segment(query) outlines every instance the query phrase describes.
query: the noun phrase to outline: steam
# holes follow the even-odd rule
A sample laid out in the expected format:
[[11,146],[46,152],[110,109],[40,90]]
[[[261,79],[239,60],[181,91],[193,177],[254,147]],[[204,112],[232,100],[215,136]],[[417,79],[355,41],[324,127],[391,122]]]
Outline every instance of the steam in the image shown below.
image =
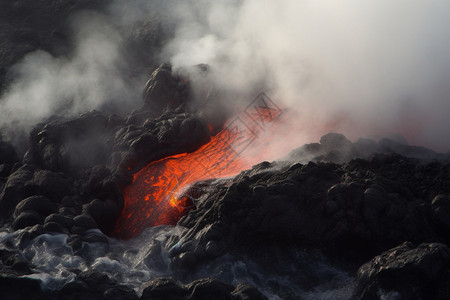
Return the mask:
[[174,32],[160,53],[151,59],[156,62],[170,61],[176,69],[202,63],[210,65],[213,71],[210,78],[219,89],[228,91],[227,101],[233,107],[251,99],[263,89],[281,106],[287,107],[292,112],[297,138],[309,142],[330,131],[339,131],[353,139],[363,136],[376,137],[398,133],[404,135],[410,143],[430,147],[441,152],[450,149],[450,118],[446,115],[449,110],[450,37],[447,33],[450,24],[450,4],[444,0],[399,0],[394,2],[386,0],[344,0],[339,2],[328,0],[218,0],[213,2],[204,0],[175,1],[139,0],[131,4],[115,0],[104,14],[86,13],[73,18],[75,51],[68,57],[54,57],[43,51],[31,52],[13,69],[14,79],[0,99],[0,127],[8,128],[10,138],[17,138],[25,133],[35,124],[55,114],[73,115],[93,109],[106,109],[116,112],[134,108],[139,101],[144,79],[134,80],[126,75],[126,54],[122,49],[127,26],[147,20],[158,20],[160,27]]
[[352,138],[363,136],[377,136],[399,133],[404,135],[410,143],[423,145],[439,150],[448,150],[450,146],[448,139],[450,120],[447,116],[450,107],[448,82],[450,78],[450,37],[445,33],[450,24],[450,4],[445,0],[417,1],[359,1],[353,0],[335,1],[319,0],[293,1],[248,0],[244,1],[187,1],[176,6],[174,10],[179,23],[175,37],[167,47],[166,52],[175,66],[206,63],[216,70],[216,85],[227,89],[240,91],[244,99],[262,87],[275,99],[291,109],[297,110],[298,130],[306,132],[322,127],[322,133],[329,131],[340,131]]
[[71,55],[62,57],[55,57],[43,50],[39,50],[28,54],[12,69],[13,81],[3,94],[0,103],[0,127],[6,132],[6,136],[13,139],[16,145],[21,144],[27,133],[36,123],[41,122],[54,115],[72,116],[94,109],[99,109],[109,112],[123,112],[139,100],[141,85],[128,79],[124,71],[126,68],[121,50],[123,39],[119,31],[107,16],[91,12],[84,12],[73,18],[72,25],[74,29],[74,43],[75,47]]

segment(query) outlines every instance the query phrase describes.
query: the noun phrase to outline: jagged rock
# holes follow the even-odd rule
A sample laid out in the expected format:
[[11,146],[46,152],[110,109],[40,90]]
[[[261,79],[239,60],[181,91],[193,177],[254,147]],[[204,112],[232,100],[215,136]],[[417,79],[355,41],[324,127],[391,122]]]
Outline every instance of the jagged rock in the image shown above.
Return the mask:
[[440,293],[442,287],[450,283],[448,274],[450,270],[450,250],[446,245],[438,243],[421,244],[417,247],[407,241],[401,245],[383,253],[362,266],[358,271],[357,280],[357,286],[355,292],[355,298],[360,299],[376,299],[395,295],[395,299],[445,299],[449,296],[448,292],[444,295]]
[[162,64],[153,72],[151,77],[145,85],[143,95],[145,106],[148,110],[154,111],[155,116],[161,113],[164,108],[171,105],[174,106],[187,102],[189,95],[189,86],[187,80],[174,75],[172,72],[172,67],[167,64]]

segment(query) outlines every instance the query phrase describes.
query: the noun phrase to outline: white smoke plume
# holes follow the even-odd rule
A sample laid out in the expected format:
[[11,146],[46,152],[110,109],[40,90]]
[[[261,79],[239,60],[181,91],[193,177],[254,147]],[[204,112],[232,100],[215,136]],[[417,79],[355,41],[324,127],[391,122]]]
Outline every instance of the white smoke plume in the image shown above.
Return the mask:
[[0,104],[0,125],[18,124],[30,127],[49,116],[59,113],[74,114],[111,105],[116,110],[133,107],[139,100],[143,82],[129,82],[121,71],[124,61],[119,48],[124,37],[118,29],[151,16],[161,17],[162,26],[174,27],[174,37],[165,45],[164,50],[154,61],[168,60],[177,68],[202,63],[210,65],[215,86],[230,91],[236,101],[251,99],[257,92],[264,90],[278,103],[290,109],[297,124],[295,132],[307,142],[329,131],[341,132],[353,139],[362,136],[378,137],[398,133],[403,134],[411,144],[422,145],[441,151],[450,150],[450,141],[447,137],[450,129],[449,107],[450,51],[450,2],[443,0],[369,0],[365,1],[349,0],[336,1],[328,0],[218,0],[214,1],[198,0],[176,1],[137,0],[132,2],[114,1],[105,15],[85,14],[75,20],[76,46],[71,57],[55,58],[42,51],[29,54],[15,68],[16,78],[3,95]]
[[122,73],[125,68],[120,50],[123,38],[118,30],[107,16],[92,12],[82,12],[72,19],[74,47],[73,52],[66,56],[55,57],[45,51],[39,50],[28,54],[11,70],[13,79],[2,95],[0,102],[0,127],[6,132],[6,136],[12,139],[15,144],[20,146],[21,142],[27,138],[27,132],[35,125],[54,115],[71,116],[95,109],[99,109],[111,112],[126,112],[140,100],[141,84],[128,80],[126,75]]
[[399,133],[405,136],[411,144],[422,145],[441,151],[450,149],[449,131],[450,91],[448,83],[450,79],[450,37],[447,31],[450,24],[450,2],[443,0],[401,0],[397,1],[377,0],[360,1],[354,0],[333,1],[329,0],[282,0],[278,1],[262,0],[224,1],[185,1],[173,7],[178,21],[176,36],[166,48],[168,55],[175,66],[205,63],[217,70],[216,85],[250,94],[263,86],[277,102],[297,111],[295,119],[300,120],[298,134],[314,131],[339,131],[354,139],[360,136],[376,137]]

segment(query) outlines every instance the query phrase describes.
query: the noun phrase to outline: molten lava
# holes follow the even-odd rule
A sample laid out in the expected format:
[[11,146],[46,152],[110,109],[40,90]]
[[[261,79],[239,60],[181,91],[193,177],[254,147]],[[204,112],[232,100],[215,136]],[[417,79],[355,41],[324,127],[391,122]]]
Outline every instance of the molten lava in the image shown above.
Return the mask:
[[[130,238],[139,234],[147,227],[159,225],[173,225],[195,205],[190,198],[181,194],[191,185],[198,181],[214,178],[221,178],[233,176],[259,162],[263,160],[263,155],[264,148],[260,147],[261,142],[273,126],[266,126],[270,123],[275,124],[274,120],[282,113],[277,107],[257,106],[226,123],[224,129],[210,139],[212,140],[194,152],[175,155],[151,163],[133,175],[133,182],[123,190],[124,202],[124,208],[117,222],[113,235],[120,238]],[[260,143],[255,143],[256,139]]]

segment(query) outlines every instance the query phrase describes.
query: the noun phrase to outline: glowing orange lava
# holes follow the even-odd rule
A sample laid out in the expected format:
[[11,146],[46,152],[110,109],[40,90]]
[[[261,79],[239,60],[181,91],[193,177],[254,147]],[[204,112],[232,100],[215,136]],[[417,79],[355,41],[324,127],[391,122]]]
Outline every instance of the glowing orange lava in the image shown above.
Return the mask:
[[[212,140],[194,152],[175,155],[151,163],[141,170],[133,175],[133,182],[123,190],[124,202],[124,208],[116,224],[113,236],[121,238],[130,238],[139,234],[147,227],[159,225],[169,225],[174,224],[194,206],[189,198],[181,195],[190,185],[198,181],[214,178],[221,178],[233,176],[262,160],[261,155],[264,149],[260,147],[262,132],[270,132],[268,124],[273,122],[282,112],[277,107],[257,106],[226,123],[224,129],[210,139]],[[254,142],[258,140],[259,144]]]

